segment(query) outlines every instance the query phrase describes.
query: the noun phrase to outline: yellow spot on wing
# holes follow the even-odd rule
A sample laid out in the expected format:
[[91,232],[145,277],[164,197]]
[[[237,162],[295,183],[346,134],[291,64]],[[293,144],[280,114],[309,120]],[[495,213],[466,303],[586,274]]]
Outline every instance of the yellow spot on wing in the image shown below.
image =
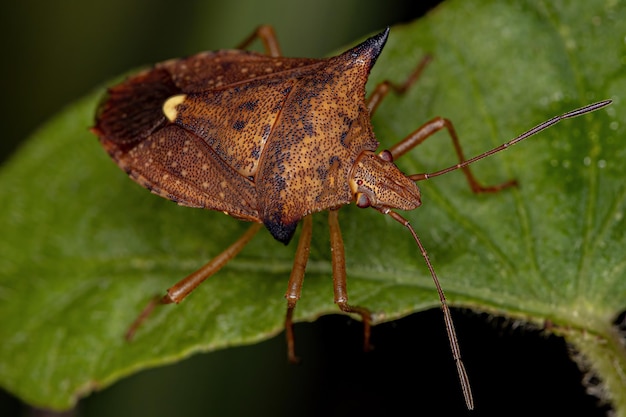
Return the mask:
[[183,94],[173,96],[169,97],[164,103],[162,109],[163,113],[170,122],[174,122],[176,119],[178,111],[176,109],[177,106],[185,101],[187,95]]

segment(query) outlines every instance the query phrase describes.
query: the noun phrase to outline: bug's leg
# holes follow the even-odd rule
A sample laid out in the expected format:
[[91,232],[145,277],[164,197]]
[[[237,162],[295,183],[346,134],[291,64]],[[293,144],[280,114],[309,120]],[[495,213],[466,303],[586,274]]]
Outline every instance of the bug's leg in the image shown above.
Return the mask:
[[175,303],[179,303],[197,287],[201,283],[221,269],[226,263],[235,257],[261,228],[262,224],[258,223],[254,223],[241,237],[225,250],[199,269],[169,288],[166,295],[162,297],[158,296],[154,297],[128,329],[125,335],[127,340],[131,340],[139,327],[148,317],[156,306],[166,304]]
[[333,276],[334,300],[341,310],[347,313],[354,313],[360,315],[362,319],[364,328],[364,350],[367,351],[371,349],[370,343],[371,325],[372,318],[370,311],[365,308],[348,304],[345,258],[344,246],[338,219],[338,209],[331,209],[329,212],[329,225],[331,248],[331,255]]
[[310,250],[310,245],[312,234],[312,215],[307,215],[303,220],[302,227],[295,256],[293,267],[291,272],[285,297],[287,300],[287,309],[285,321],[285,327],[288,357],[289,361],[293,363],[299,362],[299,358],[295,355],[295,342],[293,324],[293,314],[298,300],[300,299],[304,276]]
[[413,71],[402,84],[397,84],[390,81],[386,80],[377,85],[374,90],[367,99],[367,104],[370,115],[373,114],[387,94],[392,90],[399,94],[403,94],[416,82],[427,65],[432,59],[431,55],[426,55],[419,63]]
[[516,185],[518,183],[513,180],[498,186],[488,187],[481,187],[476,181],[468,168],[470,164],[506,149],[564,120],[580,116],[603,108],[611,104],[612,100],[605,100],[594,103],[567,112],[553,117],[537,125],[514,138],[496,147],[467,159],[463,155],[458,139],[451,122],[445,119],[440,118],[436,118],[427,123],[407,138],[392,148],[391,155],[399,157],[437,131],[443,128],[447,128],[451,136],[460,161],[458,164],[434,172],[411,175],[407,176],[412,180],[419,181],[446,174],[457,169],[462,169],[475,192],[487,192],[498,191],[503,188]]
[[[466,161],[458,136],[451,121],[441,117],[435,117],[424,124],[405,138],[390,148],[389,151],[395,160],[423,142],[437,132],[446,128],[451,138],[460,164]],[[460,166],[468,182],[471,189],[474,193],[496,192],[505,188],[517,185],[517,180],[512,180],[499,184],[491,186],[484,186],[479,183],[468,166]],[[425,174],[409,175],[412,180],[417,181],[426,179],[433,175]]]
[[280,48],[277,37],[274,30],[272,26],[268,25],[261,25],[247,38],[241,43],[237,47],[237,49],[245,49],[250,46],[251,43],[258,38],[262,41],[266,54],[272,57],[278,57],[282,56]]
[[[460,163],[464,162],[466,159],[464,155],[456,132],[452,124],[447,118],[436,117],[423,125],[401,141],[395,145],[389,150],[395,160],[420,144],[435,133],[442,129],[447,129],[451,138]],[[402,84],[396,84],[387,80],[377,85],[369,97],[367,103],[370,114],[373,114],[386,95],[391,91],[401,94],[405,93],[418,79],[424,69],[431,60],[432,56],[426,55]],[[469,167],[465,166],[462,169],[473,193],[495,192],[505,188],[517,185],[517,181],[511,180],[501,184],[493,186],[483,186],[477,181]],[[427,174],[418,174],[409,177],[417,181],[428,178]]]

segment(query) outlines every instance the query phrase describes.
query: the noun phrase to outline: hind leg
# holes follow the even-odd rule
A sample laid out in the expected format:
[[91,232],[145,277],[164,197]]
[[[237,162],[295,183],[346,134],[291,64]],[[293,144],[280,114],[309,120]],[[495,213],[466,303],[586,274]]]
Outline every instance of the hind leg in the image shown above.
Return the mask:
[[145,322],[155,308],[159,305],[174,303],[178,304],[184,299],[199,285],[205,280],[217,272],[240,252],[260,229],[263,225],[259,223],[254,223],[249,228],[241,237],[225,250],[199,269],[178,282],[168,290],[166,295],[153,298],[131,325],[125,334],[126,340],[132,340],[140,325]]

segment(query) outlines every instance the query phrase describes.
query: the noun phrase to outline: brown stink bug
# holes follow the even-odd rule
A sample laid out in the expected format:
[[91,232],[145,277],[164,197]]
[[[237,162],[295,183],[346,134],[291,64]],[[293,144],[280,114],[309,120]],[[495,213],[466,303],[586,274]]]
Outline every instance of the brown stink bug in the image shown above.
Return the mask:
[[[273,30],[268,26],[262,26],[242,44],[240,49],[201,53],[187,58],[167,61],[140,73],[111,88],[98,110],[93,131],[111,157],[133,180],[154,193],[183,205],[221,211],[235,218],[253,222],[248,231],[214,259],[170,288],[165,296],[150,303],[127,331],[129,340],[157,304],[179,303],[201,283],[235,257],[263,224],[278,241],[288,244],[301,220],[303,224],[286,293],[287,309],[285,324],[289,359],[295,361],[292,315],[301,292],[311,237],[311,214],[328,209],[333,272],[334,300],[342,311],[360,315],[364,324],[364,346],[369,347],[371,315],[368,309],[348,304],[344,250],[337,214],[340,207],[354,201],[359,208],[371,207],[399,222],[409,230],[425,261],[438,291],[453,354],[468,409],[473,407],[473,401],[446,299],[425,249],[410,223],[394,210],[412,210],[420,206],[420,192],[415,182],[462,168],[473,192],[493,192],[517,184],[513,181],[484,188],[476,180],[468,167],[471,163],[502,150],[562,120],[596,110],[609,104],[607,100],[552,118],[507,143],[470,159],[465,158],[451,121],[438,117],[426,123],[389,149],[375,154],[378,144],[369,119],[390,89],[402,93],[417,79],[428,59],[424,59],[401,86],[386,81],[377,86],[369,98],[365,99],[365,87],[370,71],[388,38],[389,28],[338,56],[326,59],[282,58]],[[405,175],[392,162],[443,128],[450,133],[459,164],[430,174]],[[267,55],[243,51],[257,36],[263,41]]]

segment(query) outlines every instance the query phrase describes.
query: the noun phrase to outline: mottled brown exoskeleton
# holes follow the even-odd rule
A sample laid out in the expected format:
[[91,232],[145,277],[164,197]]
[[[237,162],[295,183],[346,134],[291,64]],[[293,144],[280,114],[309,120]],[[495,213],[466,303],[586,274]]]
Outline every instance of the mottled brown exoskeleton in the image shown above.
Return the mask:
[[[253,222],[248,231],[223,252],[200,269],[171,287],[164,297],[152,301],[127,331],[129,340],[156,304],[179,303],[198,285],[235,257],[263,224],[277,240],[286,244],[290,241],[299,222],[303,222],[287,292],[286,333],[289,359],[295,361],[292,315],[301,291],[311,238],[311,214],[328,209],[333,272],[334,300],[343,312],[360,314],[364,324],[364,346],[369,347],[371,316],[368,310],[348,303],[343,243],[336,213],[341,206],[354,202],[360,207],[370,207],[390,216],[408,228],[419,248],[437,288],[453,353],[468,408],[473,408],[473,401],[446,299],[424,248],[409,222],[393,210],[412,210],[420,206],[420,192],[415,182],[461,168],[474,192],[492,192],[514,185],[515,180],[485,188],[476,181],[468,167],[470,163],[499,151],[565,118],[576,116],[607,105],[605,101],[553,118],[503,145],[468,160],[463,155],[456,133],[448,120],[438,117],[426,123],[390,149],[375,153],[379,145],[369,119],[390,89],[402,93],[417,79],[428,59],[424,59],[402,86],[384,82],[377,86],[369,98],[365,99],[365,86],[368,76],[388,37],[388,29],[338,56],[326,59],[286,58],[281,56],[272,27],[262,26],[240,46],[242,50],[258,37],[263,41],[267,55],[235,49],[201,53],[187,58],[167,61],[134,76],[108,90],[108,95],[98,110],[93,130],[112,159],[138,183],[154,193],[183,205],[221,211],[235,218]],[[448,129],[460,163],[432,174],[405,175],[392,162],[441,129]]]

